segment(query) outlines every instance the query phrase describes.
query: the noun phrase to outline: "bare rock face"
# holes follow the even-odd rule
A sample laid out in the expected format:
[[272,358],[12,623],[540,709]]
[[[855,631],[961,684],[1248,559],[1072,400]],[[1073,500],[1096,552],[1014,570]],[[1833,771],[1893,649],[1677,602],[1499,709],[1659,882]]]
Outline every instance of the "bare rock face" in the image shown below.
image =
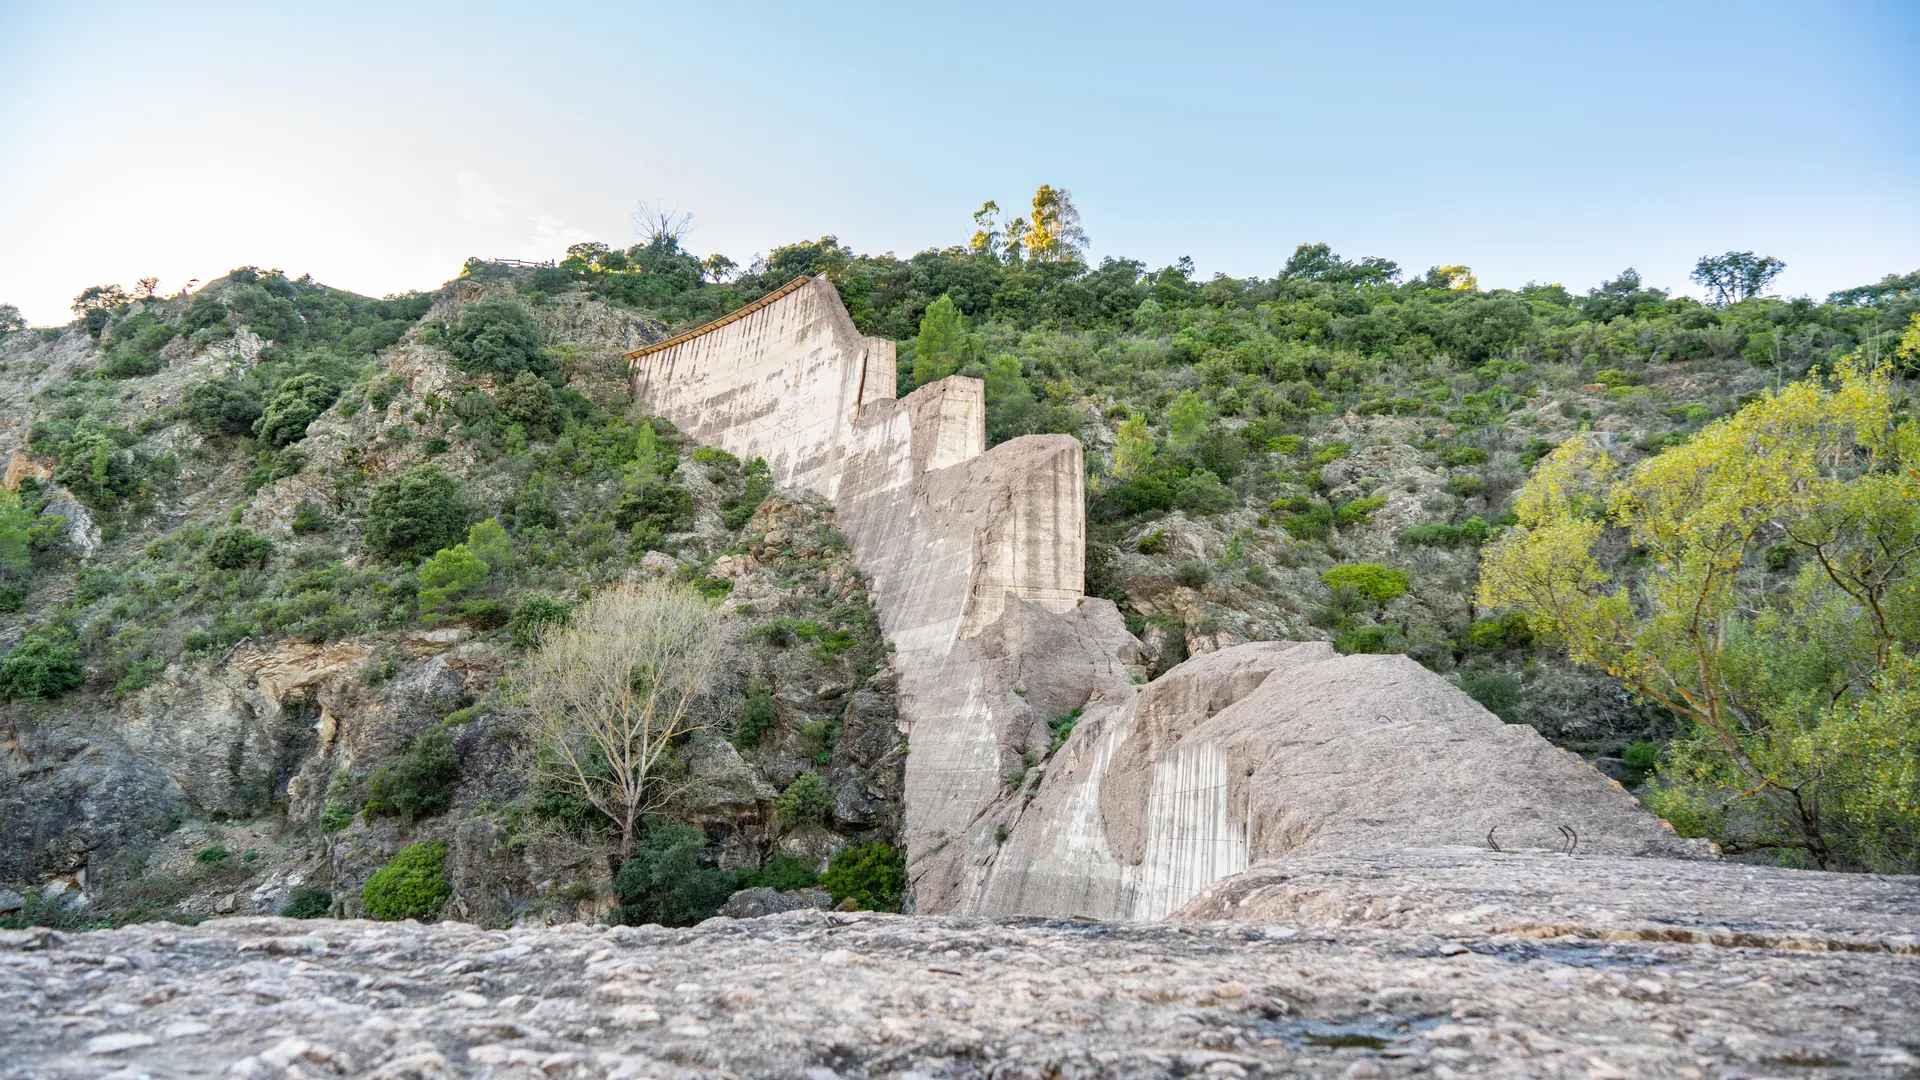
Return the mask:
[[[1920,1066],[1920,1029],[1912,1017],[1920,881],[1786,871],[1764,872],[1803,904],[1791,908],[1756,895],[1746,869],[1614,856],[1510,855],[1434,850],[1406,860],[1319,858],[1291,894],[1333,893],[1327,908],[1291,907],[1306,918],[1274,920],[1275,877],[1195,903],[1192,913],[1211,919],[1225,903],[1234,920],[1131,923],[905,916],[801,910],[746,919],[717,917],[688,930],[579,924],[488,932],[469,925],[225,917],[193,927],[152,924],[72,935],[39,928],[0,933],[0,1079],[107,1076],[708,1078],[1317,1077],[1694,1078],[1756,1076],[1912,1077]],[[1597,932],[1609,907],[1659,921],[1667,936]],[[1530,908],[1529,923],[1498,932],[1465,904],[1477,895],[1502,912]]]
[[1023,780],[967,837],[960,911],[1157,919],[1177,909],[1206,887],[1265,861],[1302,853],[1374,853],[1437,845],[1655,856],[1708,855],[1703,846],[1681,840],[1612,781],[1526,727],[1503,723],[1442,678],[1403,656],[1338,655],[1325,643],[1248,643],[1196,657],[1120,699],[1095,699],[1037,780]]

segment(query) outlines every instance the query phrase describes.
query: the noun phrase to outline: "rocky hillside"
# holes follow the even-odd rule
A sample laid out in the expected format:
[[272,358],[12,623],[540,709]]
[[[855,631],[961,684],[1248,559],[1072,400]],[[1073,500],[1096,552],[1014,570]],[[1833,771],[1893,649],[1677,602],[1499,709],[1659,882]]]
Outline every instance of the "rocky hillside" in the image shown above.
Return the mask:
[[[1766,388],[1852,353],[1888,360],[1920,303],[1920,274],[1812,300],[1756,297],[1711,307],[1646,286],[1631,270],[1580,294],[1555,284],[1485,292],[1462,266],[1415,275],[1306,244],[1271,278],[1194,280],[1190,266],[1022,259],[989,248],[861,257],[829,238],[782,248],[724,284],[664,235],[625,251],[578,244],[558,266],[527,268],[474,260],[442,290],[374,300],[246,267],[187,296],[134,298],[108,286],[81,295],[73,325],[0,337],[0,742],[6,749],[0,825],[0,919],[111,919],[275,911],[289,902],[354,915],[368,876],[404,850],[442,860],[452,915],[487,924],[606,916],[618,902],[606,839],[576,801],[525,784],[513,683],[517,660],[583,596],[628,573],[674,575],[739,613],[741,634],[706,712],[713,727],[679,749],[687,790],[668,815],[701,828],[701,866],[795,885],[838,849],[894,838],[902,753],[885,646],[827,505],[770,487],[757,465],[692,445],[627,403],[620,353],[739,307],[802,272],[831,278],[863,331],[901,340],[901,390],[959,371],[986,380],[989,440],[1042,431],[1076,434],[1088,451],[1088,592],[1116,600],[1157,673],[1191,655],[1250,640],[1325,640],[1344,652],[1406,652],[1512,722],[1529,724],[1633,786],[1653,767],[1672,721],[1600,675],[1558,661],[1518,617],[1475,607],[1479,546],[1505,526],[1525,472],[1569,434],[1590,429],[1626,460],[1672,445]],[[1630,579],[1635,553],[1621,549],[1611,564]]]
[[702,829],[709,866],[753,872],[778,850],[805,876],[838,849],[894,836],[902,754],[889,675],[864,586],[820,501],[772,492],[762,468],[682,443],[668,426],[627,413],[616,356],[659,333],[657,321],[588,297],[528,305],[510,283],[464,279],[438,292],[374,301],[247,268],[188,296],[99,305],[73,326],[0,341],[0,454],[9,460],[0,531],[6,590],[0,616],[1,885],[10,887],[14,921],[276,912],[291,900],[354,914],[366,879],[405,846],[444,842],[451,915],[483,923],[605,916],[615,905],[606,840],[590,809],[561,793],[528,789],[511,685],[516,659],[575,601],[622,574],[667,574],[692,582],[737,615],[740,632],[720,687],[702,703],[712,727],[680,749],[684,793],[667,812]]

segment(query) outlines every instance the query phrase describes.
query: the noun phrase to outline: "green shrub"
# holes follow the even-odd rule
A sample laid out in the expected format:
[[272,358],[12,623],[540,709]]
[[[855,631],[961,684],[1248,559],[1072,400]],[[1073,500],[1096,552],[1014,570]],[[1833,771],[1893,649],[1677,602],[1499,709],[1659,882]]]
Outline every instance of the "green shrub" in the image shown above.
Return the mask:
[[770,688],[763,680],[756,678],[751,680],[733,734],[733,742],[742,749],[751,749],[758,746],[774,722],[776,715],[773,696]]
[[899,851],[883,843],[875,842],[844,849],[833,856],[826,873],[821,876],[820,883],[833,897],[837,904],[851,898],[863,910],[897,911],[904,896],[906,884],[905,860]]
[[1477,447],[1463,446],[1449,446],[1440,453],[1440,463],[1450,468],[1485,464],[1489,459],[1488,452]]
[[311,886],[301,886],[295,889],[279,913],[283,917],[299,919],[308,919],[325,917],[330,913],[333,899],[331,892]]
[[831,819],[835,806],[834,796],[823,781],[815,772],[805,771],[798,776],[779,797],[776,804],[783,826],[789,828],[808,823],[827,824]]
[[1533,643],[1534,637],[1524,612],[1512,611],[1496,616],[1491,616],[1476,620],[1468,627],[1465,636],[1466,643],[1470,648],[1483,651],[1497,651],[1508,648],[1525,648]]
[[280,448],[304,438],[310,423],[326,411],[339,396],[340,388],[323,375],[310,371],[291,376],[279,385],[265,403],[262,413],[253,426],[254,435],[267,447]]
[[1484,544],[1491,536],[1492,528],[1486,520],[1478,515],[1474,515],[1467,518],[1459,527],[1460,537],[1467,542],[1476,545]]
[[372,875],[365,884],[363,894],[365,913],[373,919],[388,921],[412,918],[428,922],[437,917],[453,893],[443,874],[443,865],[449,849],[443,839],[416,843],[401,851],[384,867]]
[[38,700],[56,698],[83,684],[87,675],[79,651],[73,647],[30,632],[0,659],[0,700]]
[[1298,539],[1310,541],[1324,539],[1332,533],[1335,517],[1333,509],[1326,504],[1302,496],[1286,500],[1276,500],[1270,505],[1272,510],[1284,515],[1279,523],[1283,530]]
[[1319,449],[1315,451],[1310,460],[1312,465],[1321,466],[1346,457],[1350,451],[1350,446],[1346,441],[1334,440],[1325,444]]
[[1369,625],[1352,629],[1337,636],[1333,643],[1336,649],[1344,654],[1388,654],[1402,651],[1405,643],[1398,629],[1391,626]]
[[1622,762],[1630,768],[1641,770],[1651,770],[1658,762],[1661,752],[1660,744],[1648,741],[1638,741],[1628,745],[1622,752]]
[[1362,597],[1380,604],[1403,595],[1409,585],[1409,575],[1405,570],[1369,563],[1355,563],[1332,567],[1321,574],[1322,581],[1331,589],[1349,587]]
[[721,507],[723,523],[728,530],[737,530],[744,526],[771,493],[772,485],[769,468],[763,458],[756,458],[746,464],[743,475],[744,481],[741,491],[724,500]]
[[539,327],[523,306],[513,300],[491,299],[466,305],[457,323],[447,333],[443,343],[464,370],[492,376],[502,381],[514,379],[523,372],[542,377],[553,370],[553,362],[542,345]]
[[1387,500],[1386,496],[1380,495],[1350,501],[1341,505],[1336,514],[1337,524],[1342,528],[1369,521],[1373,512],[1386,504]]
[[571,605],[554,597],[542,595],[528,596],[515,607],[508,621],[509,632],[514,642],[524,648],[530,648],[538,644],[541,636],[549,627],[565,625],[571,614]]
[[436,728],[417,737],[398,761],[377,771],[373,777],[366,811],[377,814],[398,814],[411,822],[443,812],[450,804],[460,776],[460,757],[444,732]]
[[297,505],[291,525],[291,531],[297,535],[307,535],[328,532],[333,524],[322,508],[310,501],[302,499]]
[[783,852],[776,851],[768,857],[759,869],[740,872],[736,886],[741,889],[752,888],[770,888],[780,891],[789,891],[814,887],[819,883],[819,876],[813,866]]
[[1519,722],[1522,703],[1522,686],[1517,678],[1503,673],[1484,670],[1467,670],[1459,675],[1460,688],[1489,711],[1510,723]]
[[1212,573],[1208,566],[1199,562],[1185,562],[1176,567],[1174,575],[1175,582],[1184,587],[1197,589],[1204,585],[1211,579]]
[[204,865],[218,865],[230,858],[232,853],[222,844],[215,844],[198,850],[195,855],[196,861]]
[[735,874],[704,865],[705,837],[689,825],[653,819],[648,822],[647,835],[614,876],[614,889],[620,905],[613,914],[614,923],[630,925],[657,923],[669,926],[689,926],[715,914],[735,888]]
[[184,395],[182,409],[190,424],[203,435],[233,437],[250,434],[263,411],[257,391],[246,381],[230,376],[213,379],[194,385]]
[[530,371],[521,371],[512,381],[495,392],[494,401],[502,415],[512,422],[520,424],[530,438],[550,441],[564,429],[568,416],[551,385]]
[[238,570],[246,567],[263,565],[272,554],[274,545],[271,539],[239,526],[231,526],[215,534],[206,546],[205,557],[210,566],[224,570]]
[[631,532],[635,542],[643,546],[655,544],[666,534],[691,529],[694,520],[691,494],[685,487],[669,479],[649,479],[626,486],[614,508],[614,522],[617,527]]
[[1400,532],[1397,542],[1405,546],[1452,547],[1457,545],[1461,538],[1461,530],[1454,526],[1442,523],[1428,523],[1410,527]]
[[418,464],[401,476],[382,482],[375,491],[366,514],[364,529],[367,546],[374,554],[393,560],[419,560],[463,540],[473,515],[457,478],[432,464]]
[[1175,486],[1175,505],[1182,509],[1196,513],[1215,513],[1230,509],[1236,504],[1237,498],[1232,489],[1224,485],[1215,473],[1206,469],[1199,469],[1178,481]]
[[490,573],[489,564],[474,554],[465,542],[440,550],[420,564],[417,574],[420,587],[419,604],[423,614],[443,615],[453,610],[454,605],[468,593],[488,587]]

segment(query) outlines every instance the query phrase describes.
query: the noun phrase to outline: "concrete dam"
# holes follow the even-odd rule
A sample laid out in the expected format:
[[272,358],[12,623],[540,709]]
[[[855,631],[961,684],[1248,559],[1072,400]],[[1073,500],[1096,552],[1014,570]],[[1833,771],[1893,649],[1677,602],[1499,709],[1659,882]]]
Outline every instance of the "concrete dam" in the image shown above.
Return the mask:
[[[730,315],[627,356],[636,403],[702,443],[767,462],[776,483],[809,489],[832,501],[856,562],[869,578],[900,686],[900,711],[908,739],[904,834],[917,912],[1159,918],[1252,864],[1294,853],[1476,844],[1494,828],[1508,847],[1563,848],[1567,829],[1586,853],[1697,854],[1613,782],[1525,727],[1506,725],[1438,675],[1401,656],[1340,656],[1323,642],[1254,642],[1195,657],[1144,686],[1139,647],[1112,602],[1084,596],[1085,478],[1080,441],[1069,435],[1032,435],[985,447],[985,384],[955,375],[897,397],[895,344],[859,334],[829,279],[801,277]],[[1079,709],[1082,715],[1066,743],[1049,756],[1050,721]]]

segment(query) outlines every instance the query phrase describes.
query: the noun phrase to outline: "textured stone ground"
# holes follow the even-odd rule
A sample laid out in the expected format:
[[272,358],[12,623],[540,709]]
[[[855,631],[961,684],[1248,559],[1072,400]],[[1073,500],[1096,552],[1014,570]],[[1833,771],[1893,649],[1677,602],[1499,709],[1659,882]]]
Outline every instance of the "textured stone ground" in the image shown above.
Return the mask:
[[1920,959],[1891,938],[1858,939],[1854,951],[1491,934],[1473,927],[1381,929],[1241,921],[1125,924],[911,917],[805,911],[679,930],[574,925],[534,930],[252,918],[64,935],[39,930],[0,933],[0,1077],[487,1077],[1065,1077],[1096,1076],[1903,1077],[1920,1075]]

